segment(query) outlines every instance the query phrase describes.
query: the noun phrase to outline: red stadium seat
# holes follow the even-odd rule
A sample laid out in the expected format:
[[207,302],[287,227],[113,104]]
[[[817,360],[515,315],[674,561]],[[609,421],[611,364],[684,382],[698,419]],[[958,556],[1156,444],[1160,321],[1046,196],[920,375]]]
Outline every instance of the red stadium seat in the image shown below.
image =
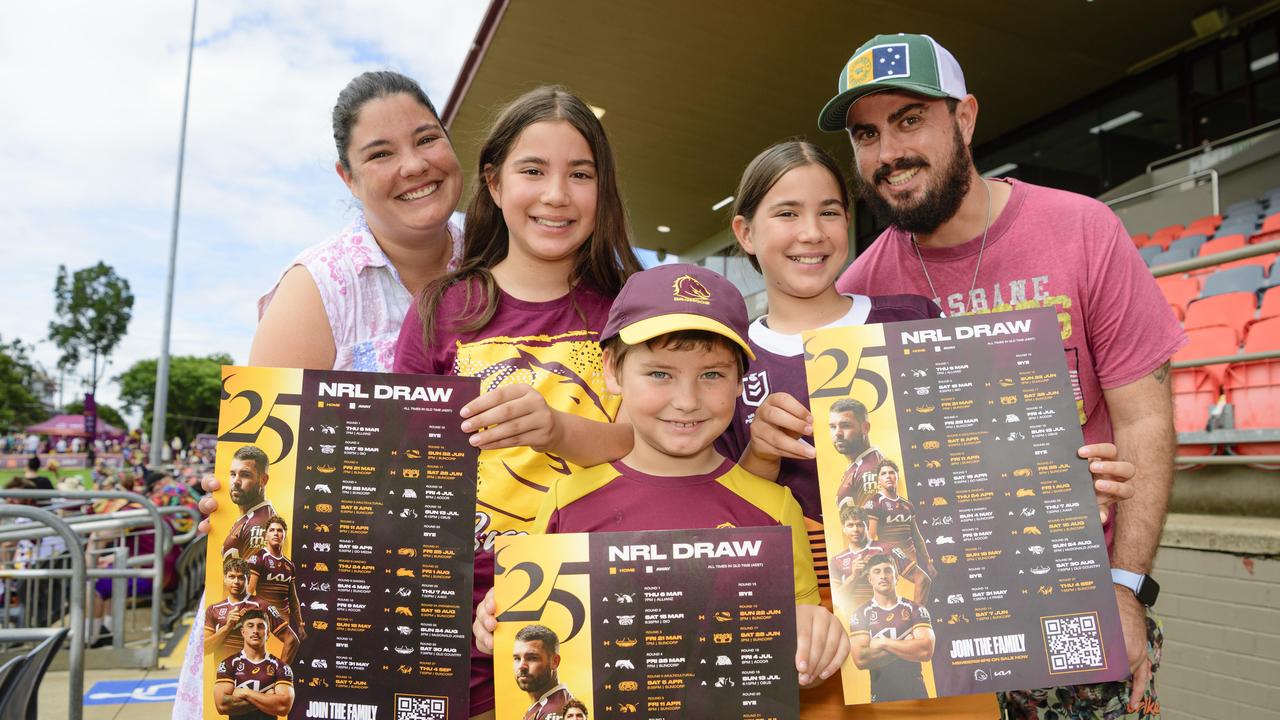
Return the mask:
[[1215,267],[1216,270],[1222,270],[1249,265],[1256,265],[1264,268],[1264,276],[1268,268],[1272,266],[1277,258],[1280,254],[1276,253],[1270,253],[1268,254],[1245,258],[1221,264]]
[[1171,305],[1177,308],[1179,317],[1184,316],[1188,303],[1199,295],[1202,283],[1199,278],[1175,275],[1161,277],[1156,279],[1157,284]]
[[1258,244],[1271,241],[1280,240],[1280,230],[1274,230],[1276,231],[1260,232],[1254,235],[1250,239],[1250,244]]
[[1235,346],[1243,341],[1246,327],[1253,321],[1256,308],[1256,295],[1250,292],[1233,292],[1197,300],[1190,303],[1186,310],[1184,326],[1187,330],[1210,327],[1228,327],[1235,333]]
[[1170,241],[1179,238],[1185,229],[1181,224],[1175,224],[1159,229],[1152,234],[1152,242],[1159,242],[1162,246],[1167,248]]
[[[1280,358],[1230,364],[1226,377],[1227,400],[1234,406],[1235,428],[1240,429],[1280,429]],[[1245,344],[1245,353],[1280,350],[1280,317],[1273,317],[1257,322],[1250,327]],[[1236,445],[1236,453],[1244,455],[1280,454],[1280,443],[1245,443]]]
[[1202,257],[1244,247],[1246,243],[1246,237],[1243,235],[1233,235],[1215,239],[1206,242],[1201,246],[1198,255]]
[[1212,235],[1213,233],[1223,221],[1222,215],[1213,215],[1199,218],[1188,224],[1180,236],[1181,237],[1198,234]]
[[1263,296],[1261,305],[1258,314],[1257,322],[1280,316],[1280,285],[1267,290]]
[[1140,247],[1144,245],[1148,242],[1150,238],[1149,234],[1145,233],[1141,233],[1130,236],[1136,246]]
[[1168,304],[1180,323],[1184,320],[1185,314],[1183,307],[1172,302]]
[[[1218,364],[1209,366],[1175,369],[1172,378],[1172,386],[1175,414],[1175,427],[1178,432],[1201,432],[1206,429],[1211,409],[1221,398],[1226,364]],[[1235,354],[1237,350],[1235,329],[1217,326],[1186,330],[1191,341],[1173,357],[1173,361],[1181,361]],[[1179,447],[1179,455],[1204,455],[1212,453],[1212,445],[1184,445]]]
[[1259,234],[1263,234],[1280,231],[1280,212],[1276,212],[1266,217],[1259,231]]

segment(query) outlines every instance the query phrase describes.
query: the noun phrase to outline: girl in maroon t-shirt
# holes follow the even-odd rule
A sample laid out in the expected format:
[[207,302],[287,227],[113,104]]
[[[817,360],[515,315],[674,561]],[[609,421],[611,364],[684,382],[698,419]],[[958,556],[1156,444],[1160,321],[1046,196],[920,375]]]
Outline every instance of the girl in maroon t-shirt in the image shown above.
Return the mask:
[[[554,478],[572,472],[574,464],[592,465],[626,455],[632,440],[631,427],[613,425],[620,402],[605,391],[599,341],[611,301],[630,274],[641,269],[629,245],[612,152],[602,126],[586,103],[561,88],[543,87],[522,95],[500,113],[479,154],[478,186],[465,220],[463,257],[457,270],[428,285],[405,319],[395,352],[395,371],[457,375],[481,378],[482,396],[462,409],[464,432],[476,431],[470,442],[479,448],[474,600],[479,603],[493,583],[493,542],[500,535],[525,534]],[[472,653],[471,716],[487,713],[495,706],[491,657]]]

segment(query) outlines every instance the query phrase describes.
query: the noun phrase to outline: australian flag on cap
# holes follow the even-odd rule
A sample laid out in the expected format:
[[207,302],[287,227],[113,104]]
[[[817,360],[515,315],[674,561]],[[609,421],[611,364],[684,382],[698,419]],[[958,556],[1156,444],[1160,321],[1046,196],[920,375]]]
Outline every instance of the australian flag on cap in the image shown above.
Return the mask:
[[890,78],[901,78],[910,75],[910,66],[909,49],[907,43],[895,43],[872,47],[850,60],[847,66],[846,87],[850,88]]

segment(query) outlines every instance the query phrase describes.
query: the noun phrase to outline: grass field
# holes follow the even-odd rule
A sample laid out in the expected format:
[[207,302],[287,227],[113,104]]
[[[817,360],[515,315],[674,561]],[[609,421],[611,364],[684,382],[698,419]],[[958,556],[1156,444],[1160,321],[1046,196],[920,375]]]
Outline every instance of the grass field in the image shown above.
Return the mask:
[[[13,477],[24,475],[25,471],[21,469],[0,469],[0,489]],[[86,469],[75,469],[71,470],[62,470],[59,474],[61,477],[74,476],[81,478],[82,482],[88,482],[91,472]],[[53,476],[46,470],[42,469],[41,474],[53,480]]]

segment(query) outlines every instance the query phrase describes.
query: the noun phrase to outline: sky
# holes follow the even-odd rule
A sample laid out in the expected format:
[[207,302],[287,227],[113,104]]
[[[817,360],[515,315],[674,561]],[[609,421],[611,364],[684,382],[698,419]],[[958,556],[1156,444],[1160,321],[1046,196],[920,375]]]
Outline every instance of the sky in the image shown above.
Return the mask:
[[[271,287],[298,251],[333,236],[353,218],[357,207],[333,169],[336,157],[329,117],[338,92],[353,76],[370,69],[394,69],[418,80],[438,107],[443,108],[488,3],[479,0],[355,0],[293,1],[206,0],[199,5],[191,83],[171,340],[172,355],[228,354],[245,363],[256,320],[255,299]],[[159,356],[191,9],[190,2],[81,1],[6,4],[0,29],[0,93],[6,109],[0,140],[0,221],[6,229],[2,243],[0,338],[34,344],[36,361],[53,371],[59,352],[46,338],[54,312],[53,286],[60,263],[72,271],[104,261],[130,282],[135,299],[132,321],[99,386],[99,402],[119,406],[114,378],[137,360]],[[64,384],[66,403],[84,392],[81,382],[71,378]]]

